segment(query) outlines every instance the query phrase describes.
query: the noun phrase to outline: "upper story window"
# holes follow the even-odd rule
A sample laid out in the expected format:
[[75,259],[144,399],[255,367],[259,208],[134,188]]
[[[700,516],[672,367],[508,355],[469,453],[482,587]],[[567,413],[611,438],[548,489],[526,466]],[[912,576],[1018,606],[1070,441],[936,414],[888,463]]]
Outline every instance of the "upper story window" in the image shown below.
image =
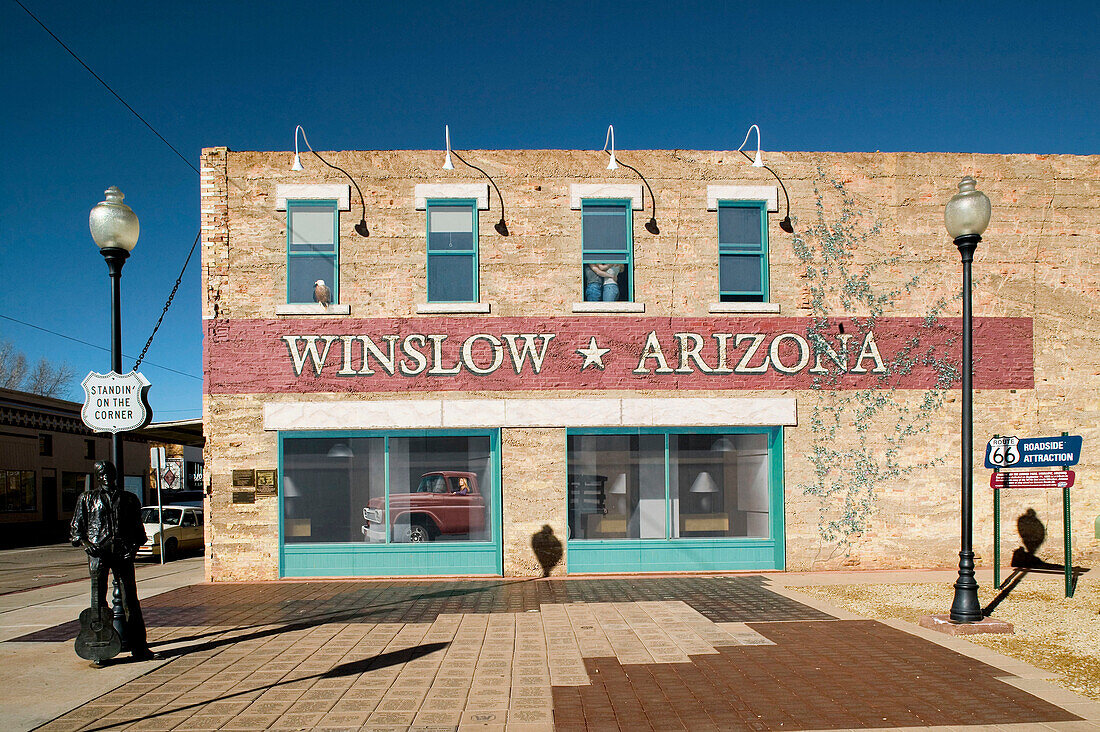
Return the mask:
[[315,303],[315,288],[320,280],[330,289],[332,303],[338,302],[339,283],[338,272],[338,202],[334,200],[288,200],[286,204],[287,214],[287,303]]
[[446,302],[478,302],[479,296],[478,275],[478,200],[441,199],[427,201],[427,298],[429,303]]
[[718,201],[719,287],[721,302],[767,302],[769,297],[768,276],[767,201],[736,200],[738,201]]
[[39,434],[39,456],[53,457],[53,450],[52,435],[46,434]]
[[582,256],[584,299],[589,302],[633,301],[632,255],[633,246],[632,227],[632,200],[593,199],[582,201]]

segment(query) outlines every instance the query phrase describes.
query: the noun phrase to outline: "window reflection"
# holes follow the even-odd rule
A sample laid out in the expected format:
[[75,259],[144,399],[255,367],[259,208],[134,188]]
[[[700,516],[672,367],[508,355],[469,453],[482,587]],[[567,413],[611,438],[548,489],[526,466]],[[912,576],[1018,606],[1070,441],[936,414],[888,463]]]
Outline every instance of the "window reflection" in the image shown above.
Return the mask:
[[412,543],[458,541],[488,541],[490,537],[490,442],[488,436],[428,436],[430,437],[390,438],[390,487],[389,504],[392,542]]

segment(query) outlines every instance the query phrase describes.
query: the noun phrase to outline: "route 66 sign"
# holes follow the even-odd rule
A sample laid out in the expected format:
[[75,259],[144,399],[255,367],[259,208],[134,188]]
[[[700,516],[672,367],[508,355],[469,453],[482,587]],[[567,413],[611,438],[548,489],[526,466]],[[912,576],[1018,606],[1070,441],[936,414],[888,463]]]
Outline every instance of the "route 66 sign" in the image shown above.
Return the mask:
[[141,428],[151,421],[152,413],[147,400],[147,392],[151,384],[141,373],[133,371],[123,376],[113,371],[103,375],[93,371],[88,374],[81,383],[86,395],[81,413],[83,423],[94,431],[116,433]]
[[989,440],[985,459],[986,467],[994,468],[1007,468],[1012,467],[1019,463],[1021,458],[1019,447],[1020,438],[1014,436],[1008,437],[996,437]]

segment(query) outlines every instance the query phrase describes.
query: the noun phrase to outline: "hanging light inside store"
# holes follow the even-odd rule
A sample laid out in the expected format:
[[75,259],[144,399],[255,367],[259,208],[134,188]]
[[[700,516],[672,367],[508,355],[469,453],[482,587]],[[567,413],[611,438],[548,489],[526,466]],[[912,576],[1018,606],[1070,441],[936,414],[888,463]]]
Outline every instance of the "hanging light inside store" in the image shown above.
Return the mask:
[[349,458],[355,455],[347,444],[341,442],[333,445],[327,452],[327,457],[334,458]]
[[712,451],[725,452],[730,452],[735,450],[735,447],[732,441],[726,436],[722,436],[715,441],[710,448]]

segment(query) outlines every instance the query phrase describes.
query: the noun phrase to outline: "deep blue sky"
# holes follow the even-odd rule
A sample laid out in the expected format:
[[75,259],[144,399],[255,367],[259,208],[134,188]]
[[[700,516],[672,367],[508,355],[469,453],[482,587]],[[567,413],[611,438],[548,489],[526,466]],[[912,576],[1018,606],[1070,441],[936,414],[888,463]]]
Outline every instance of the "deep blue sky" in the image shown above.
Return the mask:
[[[1100,150],[1100,4],[940,2],[672,3],[526,2],[502,3],[91,3],[22,1],[196,165],[202,146],[226,145],[233,149],[291,150],[294,124],[302,123],[317,150],[440,148],[443,123],[450,123],[455,148],[601,148],[607,124],[615,123],[618,148],[734,149],[754,121],[762,127],[764,150],[1024,152],[1094,154]],[[150,332],[198,228],[198,178],[11,0],[0,0],[0,92],[5,174],[0,182],[0,314],[108,346],[107,271],[86,229],[88,212],[108,185],[119,185],[141,220],[142,237],[124,272],[124,351],[136,357]],[[201,377],[201,330],[197,255],[141,370],[153,383],[150,395],[157,421],[200,416],[202,382],[156,368],[155,362]],[[110,369],[108,354],[0,318],[0,337],[13,341],[33,359],[67,360],[79,374]],[[68,398],[83,399],[78,385]]]

